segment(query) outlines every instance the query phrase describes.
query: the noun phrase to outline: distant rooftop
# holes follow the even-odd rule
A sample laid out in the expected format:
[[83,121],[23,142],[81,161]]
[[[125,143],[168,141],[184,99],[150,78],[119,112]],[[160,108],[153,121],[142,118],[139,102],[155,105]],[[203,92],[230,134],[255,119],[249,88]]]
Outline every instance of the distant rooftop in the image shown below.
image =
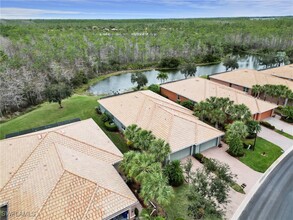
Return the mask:
[[280,67],[272,68],[260,71],[262,72],[260,73],[264,73],[268,74],[282,78],[290,80],[293,80],[293,64],[291,64],[289,65],[282,66]]
[[122,160],[122,154],[103,132],[91,119],[54,128],[0,141],[0,165],[1,169],[0,188],[0,204],[8,203],[8,210],[12,213],[22,212],[36,213],[35,218],[40,219],[105,219],[122,210],[138,202],[113,165]]
[[236,89],[231,88],[199,77],[194,77],[196,78],[192,78],[175,82],[168,83],[161,85],[161,87],[187,98],[198,103],[198,102],[203,101],[211,97],[221,97],[228,98],[236,104],[245,104],[250,110],[253,114],[265,112],[272,109],[277,108],[277,105],[272,104],[253,97],[247,94]]
[[249,69],[240,69],[232,71],[214,75],[208,76],[212,79],[214,79],[242,86],[249,88],[252,88],[253,85],[263,85],[267,84],[278,85],[284,85],[288,86],[292,91],[293,89],[293,81],[291,81],[274,76],[270,74],[262,73],[265,71],[260,71]]

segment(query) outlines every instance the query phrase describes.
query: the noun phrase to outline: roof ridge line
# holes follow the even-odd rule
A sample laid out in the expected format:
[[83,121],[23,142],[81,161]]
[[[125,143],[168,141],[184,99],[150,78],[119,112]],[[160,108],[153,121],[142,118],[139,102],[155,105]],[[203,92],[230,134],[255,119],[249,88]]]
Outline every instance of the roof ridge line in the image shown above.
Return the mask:
[[144,105],[146,101],[146,97],[144,95],[143,99],[144,98],[141,106],[140,107],[135,119],[136,124],[137,122],[139,117],[142,111]]
[[[196,121],[191,120],[190,120],[179,115],[175,115],[174,113],[174,116],[178,117],[187,121],[192,122],[200,126],[201,126],[214,130],[219,131],[219,130],[213,127],[208,125],[206,127],[206,123],[203,122],[198,119],[197,119],[198,118],[197,117],[193,115],[189,115],[183,112],[179,112],[190,117],[194,117],[192,118],[196,119]],[[165,109],[165,107],[160,106],[158,107],[163,108],[163,110],[167,111],[170,114],[172,114],[169,110]],[[179,111],[175,110],[173,111],[177,111],[177,112]],[[200,121],[198,123],[197,120]]]
[[53,187],[51,191],[45,200],[43,204],[35,216],[34,220],[35,219],[36,219],[41,211],[44,207],[52,193],[58,184],[61,180],[61,179],[65,173],[66,171],[67,170],[63,170],[63,172],[60,176],[57,182],[54,187]]
[[7,185],[20,169],[32,155],[35,151],[47,137],[48,135],[48,133],[46,133],[44,138],[40,141],[32,151],[21,164],[11,177],[9,178],[7,182],[2,188],[0,191],[1,192]]
[[83,218],[84,220],[88,212],[93,200],[98,186],[97,187],[97,183],[94,191],[92,195],[91,194],[91,199],[89,201],[86,209],[85,210],[84,214],[81,219],[83,220]]
[[117,157],[123,158],[123,155],[122,157],[117,155],[113,153],[100,148],[96,147],[92,145],[76,139],[72,137],[59,133],[55,131],[52,131],[48,133],[54,133],[58,135],[60,135],[64,137],[68,138],[80,143],[84,144],[93,148],[97,150],[99,150],[113,155]]

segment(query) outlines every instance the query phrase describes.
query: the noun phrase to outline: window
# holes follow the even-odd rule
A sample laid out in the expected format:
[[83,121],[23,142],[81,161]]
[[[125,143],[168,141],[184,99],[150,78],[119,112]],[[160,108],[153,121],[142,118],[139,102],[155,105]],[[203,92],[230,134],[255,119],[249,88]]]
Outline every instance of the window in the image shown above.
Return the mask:
[[229,87],[232,87],[232,83],[229,83]]
[[8,213],[7,215],[8,207],[7,205],[4,205],[0,207],[0,220],[7,220],[8,218]]
[[181,96],[177,95],[177,101],[180,101],[180,97]]

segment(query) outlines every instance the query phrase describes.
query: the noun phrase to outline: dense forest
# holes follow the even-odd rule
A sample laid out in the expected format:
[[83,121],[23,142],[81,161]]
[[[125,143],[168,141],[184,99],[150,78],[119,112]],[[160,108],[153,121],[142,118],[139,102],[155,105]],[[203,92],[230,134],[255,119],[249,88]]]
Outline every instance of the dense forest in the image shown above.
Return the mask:
[[254,54],[261,57],[280,52],[285,52],[291,62],[293,61],[293,17],[280,17],[269,19],[232,18],[210,19],[169,19],[139,20],[0,20],[0,65],[0,116],[16,111],[28,106],[37,104],[45,100],[45,89],[53,84],[64,83],[73,87],[78,87],[89,79],[108,72],[129,69],[140,69],[148,67],[157,67],[162,59],[170,57],[176,58],[182,63],[204,63],[217,62],[230,54]]

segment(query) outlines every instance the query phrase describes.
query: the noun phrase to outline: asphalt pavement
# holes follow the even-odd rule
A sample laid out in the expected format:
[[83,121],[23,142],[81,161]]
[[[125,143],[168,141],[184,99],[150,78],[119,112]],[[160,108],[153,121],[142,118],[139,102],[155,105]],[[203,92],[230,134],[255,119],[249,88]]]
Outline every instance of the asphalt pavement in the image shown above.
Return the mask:
[[238,220],[289,220],[293,219],[293,151],[291,151],[273,170],[265,180],[253,196],[241,214]]

